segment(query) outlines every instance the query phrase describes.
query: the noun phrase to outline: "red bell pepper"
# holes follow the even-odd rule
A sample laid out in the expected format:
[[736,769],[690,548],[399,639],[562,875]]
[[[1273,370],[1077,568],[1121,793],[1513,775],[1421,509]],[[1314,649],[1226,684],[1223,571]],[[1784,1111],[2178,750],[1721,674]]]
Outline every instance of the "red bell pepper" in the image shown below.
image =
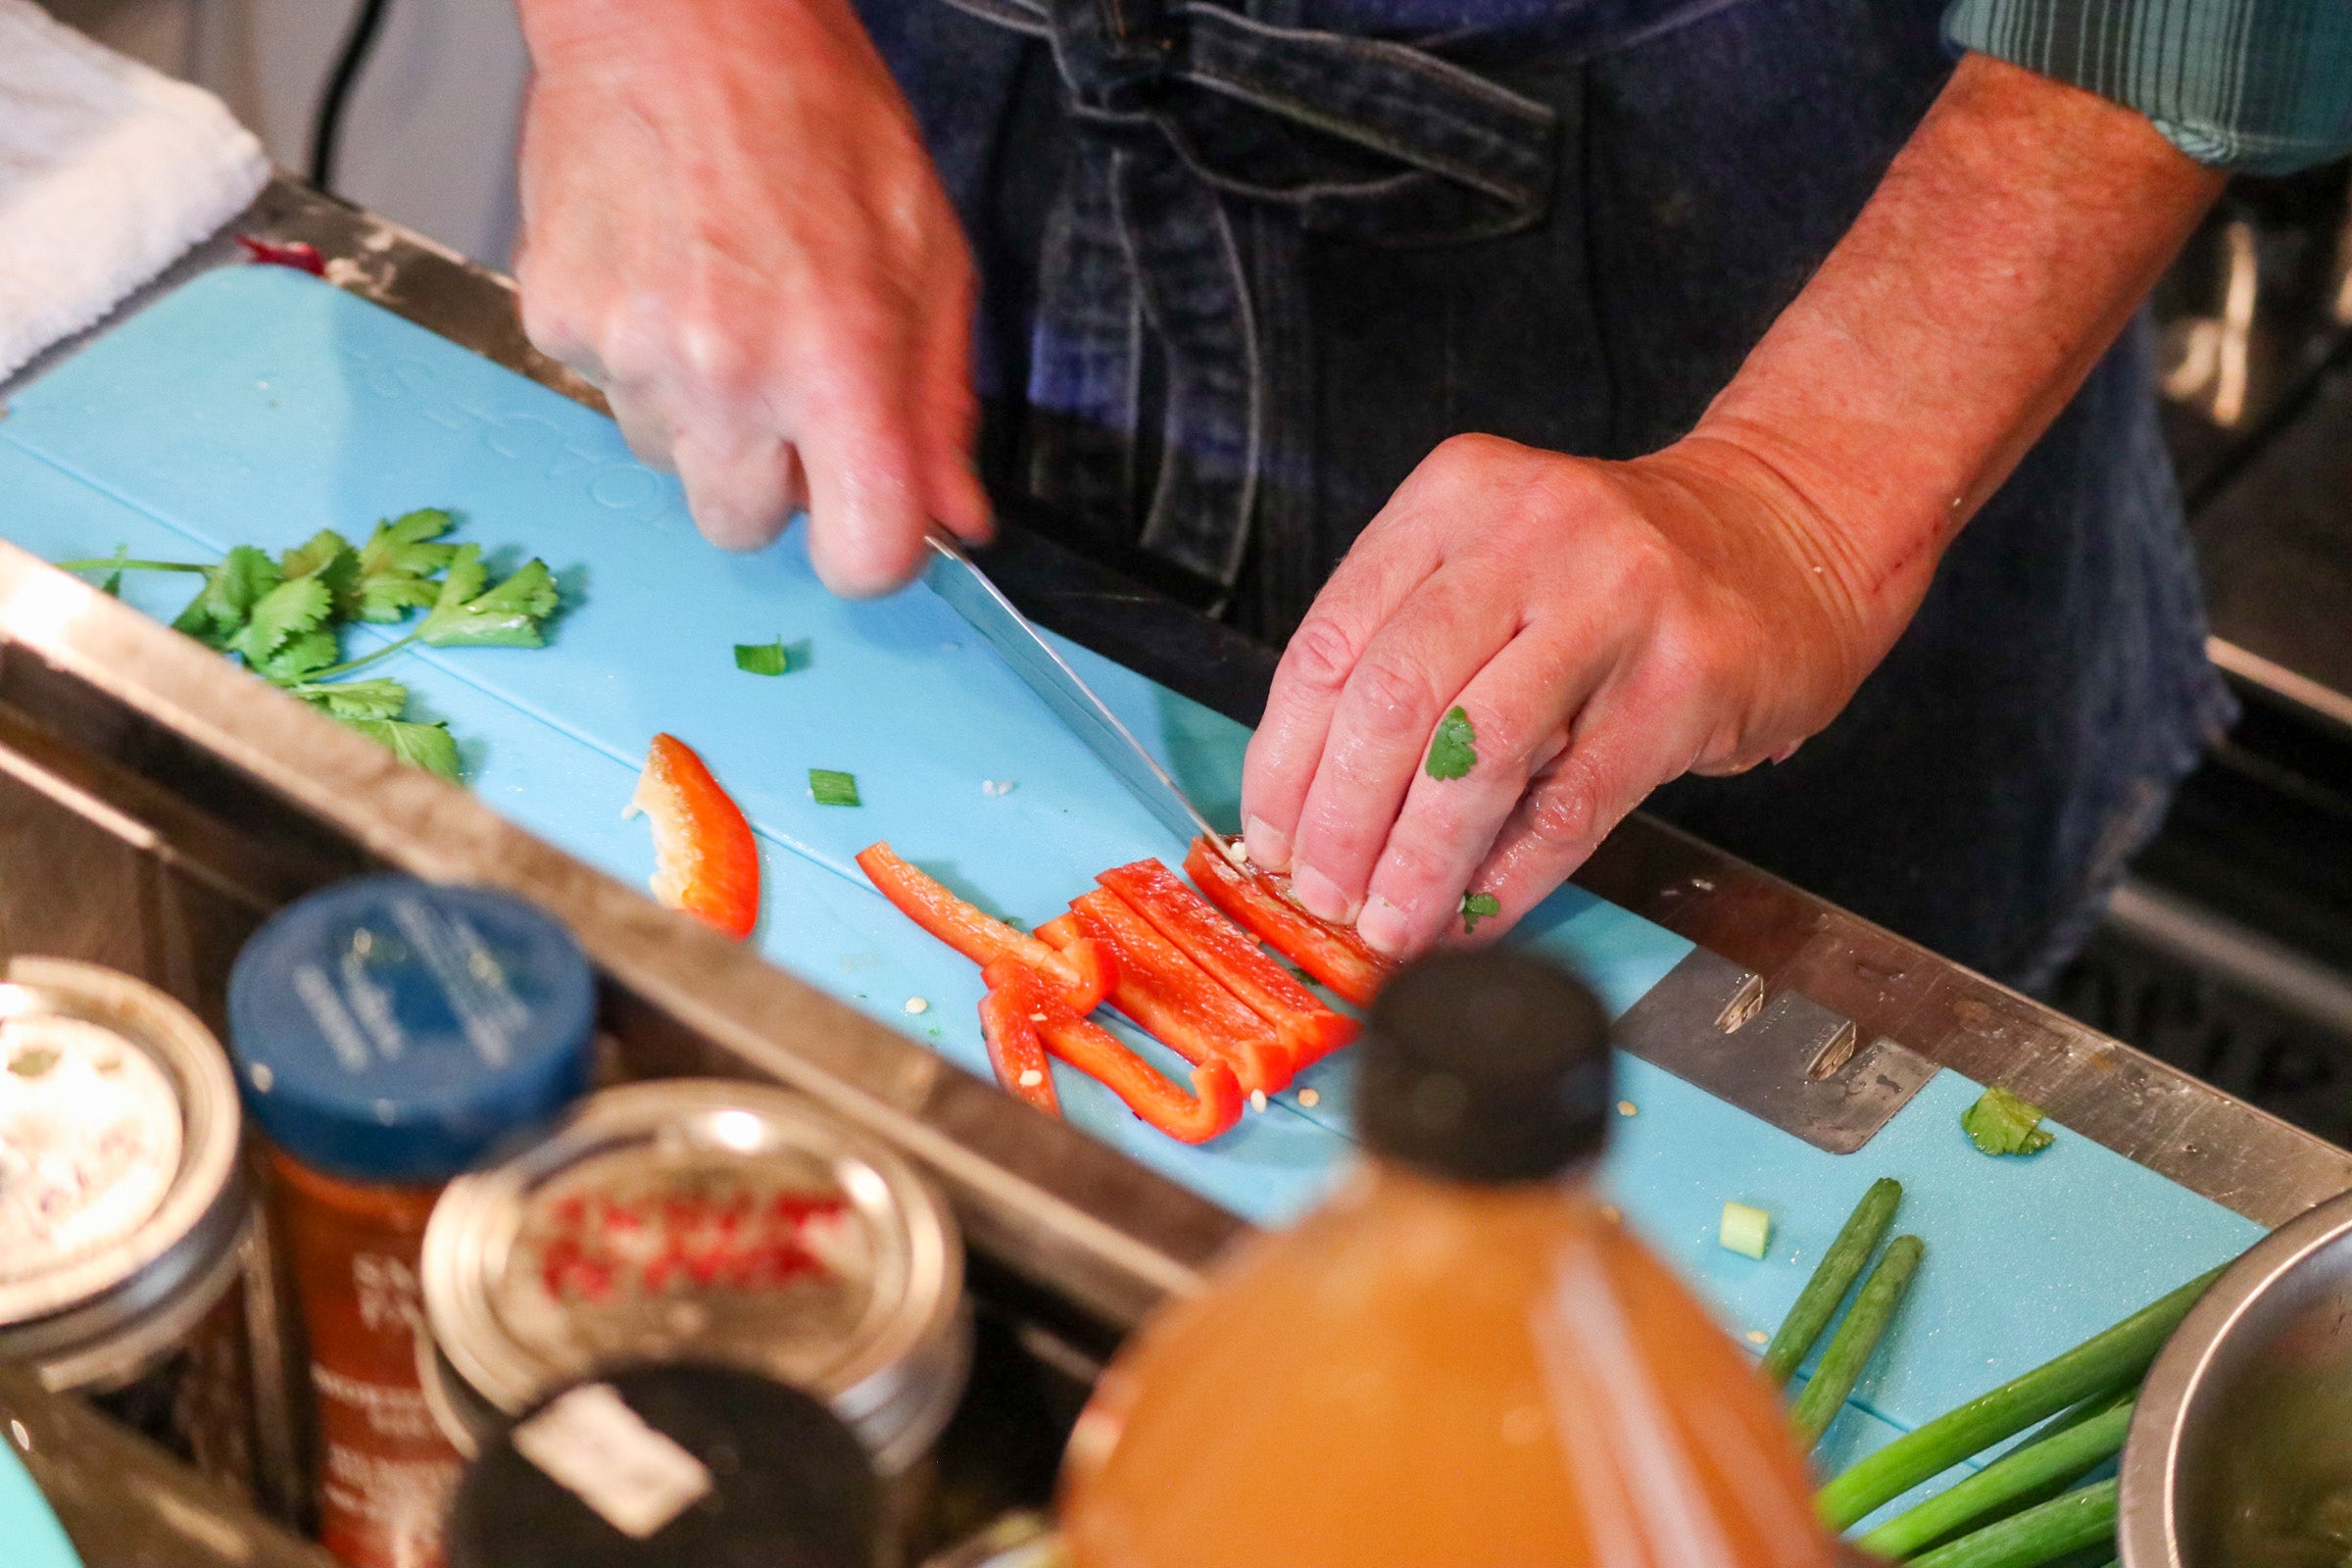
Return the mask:
[[1254,939],[1155,859],[1145,859],[1100,873],[1097,880],[1143,915],[1152,926],[1273,1027],[1300,1069],[1351,1041],[1359,1031],[1356,1021],[1330,1008],[1264,953]]
[[649,884],[657,899],[666,906],[688,910],[737,941],[749,936],[757,920],[760,895],[760,869],[756,841],[744,813],[719,786],[697,754],[666,733],[654,736],[644,768],[624,816],[643,811],[652,823],[658,866]]
[[1034,927],[1035,935],[1058,950],[1065,950],[1082,937],[1074,915],[1065,912]]
[[1293,903],[1287,895],[1288,879],[1257,871],[1245,875],[1204,837],[1195,841],[1184,867],[1210,903],[1348,1002],[1366,1006],[1394,967],[1393,961],[1371,949],[1352,929],[1320,920]]
[[926,931],[983,966],[999,956],[1010,956],[1048,976],[1067,1004],[1082,1015],[1099,1004],[1114,984],[1115,957],[1105,946],[1076,942],[1063,952],[990,916],[896,855],[887,842],[878,842],[857,855],[858,863],[887,900]]
[[1026,999],[1029,993],[1044,991],[1031,970],[1014,959],[1002,958],[983,970],[984,976],[1004,964],[1033,979],[1028,986],[1008,989],[991,988],[979,1004],[979,1014],[991,1063],[1000,1084],[1011,1095],[1054,1116],[1060,1113],[1046,1048]]
[[1296,1070],[1292,1054],[1271,1027],[1107,888],[1097,888],[1072,901],[1072,911],[1083,934],[1111,947],[1117,965],[1110,1001],[1127,1016],[1197,1065],[1220,1057],[1232,1065],[1245,1092],[1273,1094],[1289,1084]]
[[1054,1054],[1105,1085],[1139,1117],[1175,1140],[1200,1145],[1229,1130],[1240,1120],[1244,1093],[1231,1065],[1215,1057],[1197,1066],[1192,1074],[1193,1094],[1189,1095],[1162,1076],[1115,1036],[1061,1004],[1033,971],[1010,957],[1001,957],[986,965],[983,973],[993,996],[1002,995],[1022,1010]]

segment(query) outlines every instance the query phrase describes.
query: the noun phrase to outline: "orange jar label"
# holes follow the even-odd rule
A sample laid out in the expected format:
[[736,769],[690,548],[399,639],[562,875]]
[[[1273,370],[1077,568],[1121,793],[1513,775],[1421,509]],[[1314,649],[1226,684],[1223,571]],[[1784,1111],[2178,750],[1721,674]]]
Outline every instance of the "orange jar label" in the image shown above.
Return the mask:
[[441,1568],[440,1523],[463,1461],[433,1421],[418,1383],[417,1348],[424,1322],[417,1279],[422,1233],[438,1189],[366,1186],[334,1180],[277,1153],[271,1159],[274,1197],[308,1341],[321,1459],[318,1490],[321,1544],[351,1568]]

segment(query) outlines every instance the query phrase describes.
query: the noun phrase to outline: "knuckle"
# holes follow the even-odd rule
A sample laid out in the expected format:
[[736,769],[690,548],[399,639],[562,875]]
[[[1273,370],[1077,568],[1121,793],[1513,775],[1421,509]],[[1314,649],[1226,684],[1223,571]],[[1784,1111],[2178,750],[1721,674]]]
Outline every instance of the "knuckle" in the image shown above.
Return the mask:
[[1283,662],[1295,678],[1313,688],[1335,689],[1346,683],[1357,660],[1353,642],[1338,624],[1327,618],[1310,614],[1292,634]]
[[1401,661],[1369,656],[1359,662],[1348,679],[1349,700],[1377,718],[1404,721],[1416,719],[1433,706],[1431,682],[1424,672]]
[[1581,844],[1591,837],[1599,818],[1599,810],[1591,791],[1581,786],[1555,785],[1540,792],[1531,802],[1530,826],[1537,837],[1557,844]]

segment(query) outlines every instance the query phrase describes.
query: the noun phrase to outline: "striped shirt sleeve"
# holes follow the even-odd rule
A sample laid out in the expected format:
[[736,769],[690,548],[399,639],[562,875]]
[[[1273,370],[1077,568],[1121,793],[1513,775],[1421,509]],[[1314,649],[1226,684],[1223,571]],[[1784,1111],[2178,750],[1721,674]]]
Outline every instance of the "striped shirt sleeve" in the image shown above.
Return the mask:
[[2140,111],[2173,143],[2202,164],[2254,172],[2282,174],[2352,152],[2352,0],[1954,0],[1945,15],[1946,35],[1960,48],[1987,53]]

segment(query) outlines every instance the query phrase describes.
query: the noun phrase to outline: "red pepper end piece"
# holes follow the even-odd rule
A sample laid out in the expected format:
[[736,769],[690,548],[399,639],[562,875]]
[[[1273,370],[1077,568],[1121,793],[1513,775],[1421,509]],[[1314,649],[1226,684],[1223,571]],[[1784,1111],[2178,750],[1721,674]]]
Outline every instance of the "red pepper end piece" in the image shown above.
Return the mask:
[[[1043,987],[1034,983],[1025,988],[991,989],[979,1004],[979,1015],[992,1065],[1000,1084],[1011,1095],[1054,1116],[1061,1113],[1052,1077],[1047,1051],[1031,1009],[1020,992],[1042,992]],[[996,966],[1009,965],[1024,975],[1032,972],[1014,960],[999,959]]]
[[1330,1008],[1260,949],[1258,942],[1157,860],[1146,859],[1102,872],[1096,879],[1137,910],[1158,932],[1274,1028],[1300,1069],[1353,1040],[1359,1030],[1356,1021]]
[[324,260],[315,246],[303,241],[273,242],[238,233],[234,238],[253,263],[285,267],[304,271],[323,278],[325,271]]
[[1102,1083],[1137,1115],[1166,1135],[1188,1144],[1201,1144],[1231,1129],[1240,1120],[1245,1096],[1233,1070],[1224,1060],[1210,1059],[1193,1071],[1191,1096],[1162,1076],[1119,1039],[1062,1004],[1033,971],[1011,958],[1000,958],[987,965],[983,973],[993,995],[1002,994],[1028,1015],[1053,1054]]
[[1102,954],[1065,956],[1047,944],[989,915],[896,855],[887,842],[878,842],[857,855],[858,864],[890,903],[926,931],[982,966],[1001,956],[1010,956],[1045,975],[1072,1009],[1090,1011],[1114,984],[1112,956]]
[[1230,1062],[1245,1092],[1275,1093],[1289,1084],[1295,1070],[1291,1052],[1262,1020],[1109,889],[1098,888],[1071,902],[1077,924],[1087,937],[1110,945],[1116,956],[1117,973],[1110,997],[1115,1005],[1138,1024],[1196,1064],[1219,1058]]
[[759,912],[760,871],[756,839],[742,811],[720,787],[697,754],[669,734],[657,734],[651,743],[645,767],[624,815],[644,811],[652,823],[658,862],[649,886],[662,905],[689,911],[740,942],[752,932]]
[[1352,929],[1324,922],[1291,902],[1285,895],[1287,880],[1259,872],[1244,875],[1205,838],[1196,840],[1185,861],[1185,869],[1210,903],[1352,1004],[1368,1005],[1395,963],[1368,947]]

